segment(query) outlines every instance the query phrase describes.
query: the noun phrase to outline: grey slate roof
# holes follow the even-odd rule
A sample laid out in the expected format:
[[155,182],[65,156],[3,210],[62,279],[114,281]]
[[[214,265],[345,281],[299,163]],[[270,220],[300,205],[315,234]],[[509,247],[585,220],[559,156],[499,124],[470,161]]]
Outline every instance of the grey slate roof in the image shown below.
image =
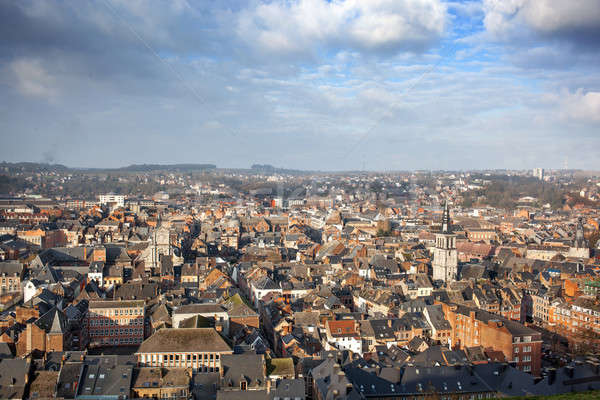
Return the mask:
[[54,307],[49,311],[47,312],[38,319],[35,323],[39,328],[43,329],[46,333],[59,334],[64,334],[67,330],[67,319],[65,315],[62,311],[55,307]]

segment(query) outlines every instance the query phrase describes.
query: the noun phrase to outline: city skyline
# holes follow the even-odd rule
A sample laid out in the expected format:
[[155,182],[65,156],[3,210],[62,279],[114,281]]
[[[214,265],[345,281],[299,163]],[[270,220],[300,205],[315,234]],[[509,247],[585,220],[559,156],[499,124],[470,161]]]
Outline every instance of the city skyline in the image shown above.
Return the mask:
[[212,163],[220,167],[247,168],[253,164],[267,164],[290,169],[332,171],[448,170],[562,168],[567,160],[569,169],[600,170],[596,155],[600,137],[600,80],[597,36],[600,32],[600,2],[587,0],[559,3],[543,0],[453,2],[437,0],[322,1],[318,0],[279,1],[165,2],[127,2],[101,0],[83,3],[30,1],[1,3],[1,40],[0,79],[4,95],[0,100],[0,126],[3,142],[0,160],[59,163],[73,167],[120,167],[131,164]]

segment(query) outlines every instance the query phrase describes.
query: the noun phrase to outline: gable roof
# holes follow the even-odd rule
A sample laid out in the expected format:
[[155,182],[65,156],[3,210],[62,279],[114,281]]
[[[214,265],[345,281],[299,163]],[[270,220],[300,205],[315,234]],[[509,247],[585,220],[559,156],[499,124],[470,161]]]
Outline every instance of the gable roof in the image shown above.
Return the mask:
[[44,330],[46,333],[55,334],[64,334],[67,329],[67,319],[64,313],[56,307],[53,308],[40,317],[35,323],[39,328]]
[[184,353],[195,352],[230,352],[231,348],[229,346],[214,328],[181,328],[177,329],[160,329],[142,343],[139,348],[136,354],[145,353],[161,353],[180,352]]

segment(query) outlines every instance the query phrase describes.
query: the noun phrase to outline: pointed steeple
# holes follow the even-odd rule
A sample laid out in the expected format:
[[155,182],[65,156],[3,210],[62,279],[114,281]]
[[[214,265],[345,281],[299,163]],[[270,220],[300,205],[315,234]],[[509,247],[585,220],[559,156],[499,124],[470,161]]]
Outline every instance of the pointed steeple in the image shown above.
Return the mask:
[[445,233],[450,233],[450,214],[447,201],[446,199],[444,206],[443,216],[442,221],[442,232]]

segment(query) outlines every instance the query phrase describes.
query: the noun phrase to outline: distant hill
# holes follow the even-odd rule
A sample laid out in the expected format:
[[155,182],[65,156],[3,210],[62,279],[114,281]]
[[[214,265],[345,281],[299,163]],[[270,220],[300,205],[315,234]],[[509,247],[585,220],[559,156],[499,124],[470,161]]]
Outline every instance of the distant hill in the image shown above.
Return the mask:
[[167,164],[163,165],[159,164],[135,164],[124,167],[114,168],[79,168],[69,167],[59,164],[53,164],[29,162],[9,163],[3,161],[0,165],[0,173],[16,173],[53,172],[86,171],[104,171],[108,172],[112,171],[133,172],[174,171],[173,172],[199,171],[212,170],[216,169],[216,165],[212,164]]
[[136,164],[125,167],[115,169],[120,171],[135,172],[141,172],[164,171],[175,171],[179,172],[186,171],[196,171],[213,170],[217,168],[215,164],[168,164],[164,165],[158,164]]
[[318,171],[286,169],[275,167],[271,165],[267,164],[253,164],[251,167],[251,171],[253,172],[271,174],[275,173],[279,174],[296,175],[301,175],[313,173]]
[[59,164],[37,163],[33,162],[20,162],[16,163],[0,162],[0,172],[16,173],[21,172],[21,173],[44,172],[65,172],[69,170],[69,168],[63,165]]

